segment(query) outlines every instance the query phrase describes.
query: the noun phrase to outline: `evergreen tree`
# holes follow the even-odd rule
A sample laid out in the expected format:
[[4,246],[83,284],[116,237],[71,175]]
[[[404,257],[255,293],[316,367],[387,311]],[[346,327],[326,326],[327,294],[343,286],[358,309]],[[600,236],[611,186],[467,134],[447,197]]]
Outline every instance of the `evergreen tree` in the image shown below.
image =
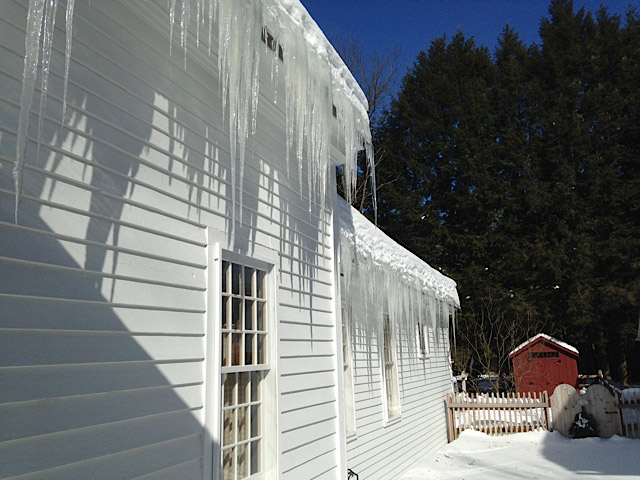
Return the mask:
[[532,319],[580,348],[585,371],[607,370],[624,379],[630,362],[639,362],[638,346],[633,344],[640,300],[640,130],[640,17],[631,9],[624,21],[601,8],[595,16],[583,9],[576,11],[571,0],[553,0],[540,26],[541,45],[525,46],[509,26],[503,31],[493,56],[462,34],[434,40],[427,52],[421,52],[374,136],[385,158],[377,173],[384,187],[379,190],[380,224],[386,232],[458,282],[462,303],[462,322],[470,322],[486,300],[514,317]]

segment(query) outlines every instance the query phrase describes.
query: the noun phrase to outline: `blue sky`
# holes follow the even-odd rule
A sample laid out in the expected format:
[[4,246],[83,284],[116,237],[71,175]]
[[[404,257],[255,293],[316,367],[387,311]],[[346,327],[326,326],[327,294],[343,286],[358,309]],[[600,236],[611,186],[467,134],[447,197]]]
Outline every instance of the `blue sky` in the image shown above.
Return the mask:
[[[337,31],[339,35],[361,37],[365,46],[373,51],[385,51],[398,45],[403,55],[404,71],[411,66],[420,50],[427,50],[432,40],[444,34],[450,37],[460,30],[468,37],[473,36],[479,44],[487,46],[493,51],[497,38],[507,22],[517,31],[525,43],[539,42],[538,29],[541,17],[546,16],[549,2],[545,0],[338,0],[300,0],[332,43]],[[624,15],[629,4],[640,10],[640,0],[573,0],[577,9],[584,6],[589,10],[595,11],[603,4],[610,12]]]

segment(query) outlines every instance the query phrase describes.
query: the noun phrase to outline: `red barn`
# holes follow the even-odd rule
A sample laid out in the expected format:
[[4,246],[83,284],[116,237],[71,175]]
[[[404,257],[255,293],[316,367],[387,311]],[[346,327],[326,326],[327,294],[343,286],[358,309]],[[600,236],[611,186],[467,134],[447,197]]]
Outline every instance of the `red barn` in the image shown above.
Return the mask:
[[577,364],[579,353],[576,348],[566,343],[542,333],[540,333],[520,345],[510,353],[509,357],[513,363],[513,372],[517,392],[539,392],[546,391],[551,395],[557,385],[564,383],[577,386],[578,369]]

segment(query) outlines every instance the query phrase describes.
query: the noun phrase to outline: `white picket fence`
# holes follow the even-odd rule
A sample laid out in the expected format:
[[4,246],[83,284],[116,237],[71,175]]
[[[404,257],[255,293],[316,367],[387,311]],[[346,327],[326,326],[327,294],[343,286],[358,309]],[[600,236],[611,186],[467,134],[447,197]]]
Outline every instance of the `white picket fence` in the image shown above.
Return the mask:
[[450,441],[455,440],[464,429],[472,429],[484,432],[490,435],[499,435],[544,429],[548,431],[550,418],[549,405],[547,392],[537,393],[500,393],[472,394],[465,392],[447,394],[447,403],[449,434]]
[[503,393],[473,394],[465,392],[447,394],[447,403],[449,438],[452,442],[466,429],[472,429],[484,432],[490,435],[499,435],[537,430],[542,429],[547,430],[556,429],[567,437],[576,414],[584,410],[594,417],[601,437],[608,438],[616,434],[631,438],[640,438],[640,389],[624,390],[613,395],[602,385],[592,385],[582,396],[573,386],[562,384],[557,387],[550,399],[547,392],[537,393]]

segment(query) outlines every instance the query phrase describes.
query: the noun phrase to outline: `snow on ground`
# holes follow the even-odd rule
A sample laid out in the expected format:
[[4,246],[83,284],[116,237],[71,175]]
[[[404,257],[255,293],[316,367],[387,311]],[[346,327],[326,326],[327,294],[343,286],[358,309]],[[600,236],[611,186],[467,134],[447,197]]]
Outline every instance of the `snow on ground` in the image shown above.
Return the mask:
[[402,476],[400,480],[427,480],[462,479],[466,480],[535,479],[588,479],[592,480],[619,479],[640,479],[640,441],[616,436],[606,440],[597,438],[569,439],[556,432],[541,431],[499,436],[491,436],[472,430],[465,430],[457,440],[447,445],[428,458],[416,464]]

